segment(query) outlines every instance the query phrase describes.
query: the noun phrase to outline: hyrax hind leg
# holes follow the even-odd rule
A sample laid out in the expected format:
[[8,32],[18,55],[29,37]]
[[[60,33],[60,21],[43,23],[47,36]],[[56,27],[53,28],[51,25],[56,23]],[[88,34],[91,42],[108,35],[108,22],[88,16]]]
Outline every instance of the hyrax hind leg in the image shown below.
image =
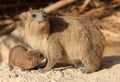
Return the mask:
[[87,55],[83,57],[82,62],[83,66],[81,68],[82,73],[89,73],[99,70],[99,69],[101,62],[101,57],[97,55],[93,54],[95,55]]

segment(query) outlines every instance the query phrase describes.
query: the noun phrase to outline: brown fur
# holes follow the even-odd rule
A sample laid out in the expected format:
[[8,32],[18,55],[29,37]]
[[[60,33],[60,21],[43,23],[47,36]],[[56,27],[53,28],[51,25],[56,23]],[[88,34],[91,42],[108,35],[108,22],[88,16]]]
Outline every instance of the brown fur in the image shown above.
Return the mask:
[[[56,63],[59,60],[61,60],[67,63],[73,64],[73,65],[77,67],[80,66],[79,63],[82,62],[83,67],[81,67],[81,70],[86,73],[93,72],[99,69],[101,62],[101,58],[103,54],[104,49],[104,45],[105,39],[98,27],[100,26],[93,23],[93,22],[83,18],[79,17],[49,17],[48,20],[44,14],[45,14],[44,11],[40,10],[32,10],[34,11],[29,11],[25,14],[23,15],[27,18],[24,20],[25,26],[25,38],[27,43],[34,49],[39,49],[44,55],[48,60],[48,62],[46,66],[43,70],[46,71],[50,70]],[[33,14],[36,14],[36,17],[32,17]]]
[[32,69],[33,68],[39,64],[44,58],[40,52],[38,51],[40,50],[31,50],[29,51],[24,47],[20,45],[16,45],[18,46],[13,47],[10,52],[9,55],[9,65],[12,70],[16,65],[16,67],[20,67],[22,71],[23,70]]

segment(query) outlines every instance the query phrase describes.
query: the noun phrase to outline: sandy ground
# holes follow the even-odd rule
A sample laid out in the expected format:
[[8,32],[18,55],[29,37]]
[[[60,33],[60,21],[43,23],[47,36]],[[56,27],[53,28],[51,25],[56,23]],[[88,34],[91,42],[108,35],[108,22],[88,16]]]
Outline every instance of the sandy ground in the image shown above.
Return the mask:
[[88,74],[82,74],[80,70],[78,69],[68,67],[67,69],[62,69],[65,68],[65,67],[54,68],[54,69],[48,72],[44,73],[40,73],[39,70],[23,71],[19,70],[21,69],[15,68],[14,70],[10,71],[9,72],[9,68],[8,65],[4,63],[4,64],[0,66],[0,82],[120,82],[120,57],[113,56],[111,57],[107,57],[103,59],[103,64],[102,69],[96,72]]

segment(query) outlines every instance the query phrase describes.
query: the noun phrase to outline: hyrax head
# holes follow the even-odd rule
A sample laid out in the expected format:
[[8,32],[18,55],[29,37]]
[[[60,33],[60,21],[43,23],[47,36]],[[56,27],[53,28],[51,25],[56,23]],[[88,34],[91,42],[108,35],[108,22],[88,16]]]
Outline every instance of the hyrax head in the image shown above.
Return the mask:
[[40,9],[36,10],[38,9],[34,10],[31,10],[27,12],[25,12],[21,15],[21,19],[23,20],[25,28],[25,33],[27,33],[32,34],[30,33],[35,34],[33,33],[37,34],[35,33],[41,33],[42,32],[43,34],[44,29],[47,30],[49,26],[49,24],[46,12],[44,10]]

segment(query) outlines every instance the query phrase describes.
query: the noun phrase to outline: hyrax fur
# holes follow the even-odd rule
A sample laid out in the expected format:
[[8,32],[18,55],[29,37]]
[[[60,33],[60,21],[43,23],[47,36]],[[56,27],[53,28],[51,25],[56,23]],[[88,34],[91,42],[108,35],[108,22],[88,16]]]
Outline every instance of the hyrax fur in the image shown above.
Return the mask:
[[42,53],[38,51],[40,50],[27,50],[24,46],[20,45],[18,45],[14,47],[10,50],[9,55],[9,63],[10,69],[11,71],[14,67],[18,67],[22,69],[20,70],[25,70],[32,69],[38,65],[44,58],[45,57],[41,54]]
[[94,24],[93,22],[83,18],[79,17],[47,17],[46,13],[42,10],[33,10],[25,13],[24,12],[23,18],[24,16],[25,32],[25,39],[28,44],[34,49],[39,49],[47,59],[48,61],[48,62],[45,68],[41,69],[44,71],[47,71],[51,69],[56,63],[59,59],[61,62],[61,60],[67,63],[73,64],[75,67],[80,66],[79,63],[81,61],[83,66],[81,68],[82,72],[89,73],[89,72],[93,72],[99,69],[101,62],[101,58],[103,54],[104,49],[104,45],[105,39],[103,35],[99,29],[99,25]]

